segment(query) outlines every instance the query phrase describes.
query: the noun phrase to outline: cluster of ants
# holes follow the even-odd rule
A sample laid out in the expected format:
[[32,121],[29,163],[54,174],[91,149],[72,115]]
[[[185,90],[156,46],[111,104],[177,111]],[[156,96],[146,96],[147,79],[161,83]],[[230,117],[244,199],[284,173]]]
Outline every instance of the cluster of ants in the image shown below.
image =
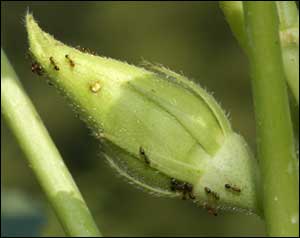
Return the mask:
[[[178,192],[182,194],[182,199],[185,200],[188,198],[194,200],[195,198],[194,194],[193,193],[193,185],[187,182],[185,182],[172,178],[170,187],[171,191],[176,192]],[[220,196],[214,191],[207,187],[204,187],[204,190],[207,195],[211,201],[213,203],[218,202],[216,201],[220,200]],[[225,189],[234,193],[238,194],[242,191],[241,190],[240,188],[234,185],[227,183],[224,186]],[[150,161],[143,147],[140,147],[139,150],[140,157],[144,160],[147,165],[150,165]],[[207,210],[209,214],[216,216],[218,215],[216,210],[214,206],[210,205],[207,203],[205,203],[204,206],[206,210]]]
[[[182,199],[186,200],[186,195],[188,195],[190,199],[195,199],[195,197],[193,194],[193,185],[189,183],[180,181],[173,178],[171,180],[171,190],[174,191],[181,192],[183,195]],[[214,191],[207,187],[203,187],[206,194],[212,198],[213,202],[220,200],[220,196]],[[218,214],[215,208],[207,203],[206,204],[205,202],[204,207],[208,212],[208,213],[212,215],[217,216]],[[229,184],[225,184],[224,187],[228,190],[232,192],[239,193],[241,192],[241,189],[234,185]]]
[[[31,70],[32,72],[37,74],[37,75],[41,76],[44,74],[44,70],[42,66],[36,61],[34,61],[31,66]],[[90,84],[90,89],[93,93],[97,93],[100,90],[101,86],[99,82],[97,81],[98,82],[94,82],[91,86]],[[60,69],[60,68],[55,61],[54,57],[50,55],[49,60],[50,64],[52,65],[54,70],[59,71]],[[76,46],[75,48],[80,51],[84,53],[93,54],[91,55],[96,55],[96,53],[86,48],[80,47],[81,46]],[[75,66],[75,62],[71,59],[70,55],[66,54],[65,57],[65,58],[68,62],[71,68],[74,68]]]
[[[40,64],[38,62],[34,61],[31,66],[31,71],[34,73],[39,74],[37,75],[42,76],[44,72],[44,70]],[[75,48],[80,51],[84,53],[93,54],[91,55],[95,55],[97,54],[93,51],[89,50],[89,49],[78,46],[75,47]],[[56,63],[53,57],[51,57],[53,56],[49,57],[49,60],[54,69],[54,70],[59,71],[60,69]],[[74,62],[68,54],[66,54],[65,57],[68,60],[69,64],[72,68],[75,67],[75,63]]]
[[[38,62],[34,61],[31,66],[31,71],[34,73],[39,74],[37,75],[42,76],[44,74],[44,70],[40,64]],[[53,56],[49,57],[49,60],[54,69],[54,70],[59,71],[60,69],[56,63],[55,62],[54,58],[52,57]],[[74,67],[75,65],[74,61],[72,60],[68,54],[67,55],[66,53],[65,58],[68,60],[71,67]]]

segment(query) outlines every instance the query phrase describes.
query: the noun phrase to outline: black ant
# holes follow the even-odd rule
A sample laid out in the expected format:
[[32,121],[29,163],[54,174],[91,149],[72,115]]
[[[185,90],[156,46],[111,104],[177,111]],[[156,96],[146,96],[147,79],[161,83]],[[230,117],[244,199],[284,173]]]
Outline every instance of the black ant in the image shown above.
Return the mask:
[[44,71],[42,67],[39,63],[35,62],[33,62],[31,66],[31,71],[34,73],[38,74],[39,76],[43,75]]
[[210,215],[212,215],[217,216],[218,214],[216,210],[216,209],[211,206],[207,204],[204,205],[204,206],[206,210],[207,210]]
[[66,54],[65,57],[69,62],[70,66],[72,67],[76,66],[75,65],[74,61],[70,58],[68,54]]
[[49,58],[51,64],[53,65],[55,70],[58,71],[59,71],[59,68],[56,64],[52,56]]
[[225,188],[232,191],[239,193],[241,192],[241,189],[238,187],[234,185],[229,184],[225,184]]
[[215,200],[219,200],[220,198],[218,194],[210,189],[211,188],[205,187],[204,189],[207,194],[211,194],[214,198]]
[[183,193],[183,197],[181,198],[184,200],[186,200],[186,195],[187,193],[190,199],[195,199],[195,196],[193,194],[193,185],[189,183],[180,181],[175,179],[176,178],[172,178],[171,181],[171,190],[174,191],[178,191]]

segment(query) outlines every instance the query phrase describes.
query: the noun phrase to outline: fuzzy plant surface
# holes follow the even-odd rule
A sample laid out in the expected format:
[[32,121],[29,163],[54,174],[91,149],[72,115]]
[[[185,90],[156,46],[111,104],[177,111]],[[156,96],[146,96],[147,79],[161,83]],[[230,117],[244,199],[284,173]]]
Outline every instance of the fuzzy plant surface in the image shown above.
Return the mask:
[[230,123],[224,112],[214,98],[202,88],[189,80],[185,77],[159,65],[155,65],[145,62],[138,67],[116,60],[99,56],[85,49],[78,49],[65,45],[40,29],[32,15],[28,13],[26,21],[30,51],[35,61],[32,66],[32,70],[40,75],[47,75],[50,84],[54,85],[69,102],[74,110],[92,131],[101,144],[101,148],[110,165],[134,184],[143,189],[159,196],[176,197],[190,200],[207,209],[209,213],[216,215],[219,209],[243,211],[250,213],[261,214],[259,194],[259,178],[257,163],[245,140],[232,130]]

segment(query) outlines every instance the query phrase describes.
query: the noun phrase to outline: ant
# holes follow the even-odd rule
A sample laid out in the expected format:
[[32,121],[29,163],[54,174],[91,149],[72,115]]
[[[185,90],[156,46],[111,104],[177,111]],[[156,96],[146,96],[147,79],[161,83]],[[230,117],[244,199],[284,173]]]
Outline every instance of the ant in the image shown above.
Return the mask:
[[218,214],[216,210],[216,209],[211,206],[207,204],[204,205],[204,206],[206,210],[207,210],[210,215],[212,215],[217,216]]
[[171,181],[171,190],[174,191],[178,191],[183,193],[183,197],[181,198],[184,200],[186,200],[186,195],[187,193],[190,199],[195,199],[195,196],[193,194],[193,185],[189,183],[180,181],[175,179],[176,178],[172,178]]
[[69,62],[70,66],[72,67],[76,66],[75,65],[74,61],[70,58],[68,54],[66,54],[65,57]]
[[55,70],[58,71],[59,71],[59,68],[56,64],[52,56],[49,58],[51,64],[53,65]]
[[225,188],[232,191],[239,193],[241,192],[241,189],[238,187],[234,185],[229,184],[225,184]]
[[205,187],[204,189],[207,194],[211,194],[214,198],[215,200],[219,200],[220,198],[218,194],[210,189],[211,188]]
[[35,62],[33,62],[31,66],[31,71],[34,73],[38,74],[39,76],[43,75],[44,71],[42,67],[39,63]]

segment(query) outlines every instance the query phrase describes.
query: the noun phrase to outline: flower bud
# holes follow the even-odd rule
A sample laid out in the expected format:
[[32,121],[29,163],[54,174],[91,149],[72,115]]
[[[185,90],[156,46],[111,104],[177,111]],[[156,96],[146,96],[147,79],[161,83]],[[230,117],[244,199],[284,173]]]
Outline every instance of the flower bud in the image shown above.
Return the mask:
[[194,200],[199,204],[211,209],[224,208],[237,208],[249,211],[258,211],[256,192],[257,165],[244,139],[232,131],[230,124],[224,113],[213,97],[200,87],[186,78],[163,67],[145,62],[141,68],[112,59],[102,57],[64,45],[40,29],[31,15],[27,15],[26,20],[31,53],[49,77],[51,82],[67,97],[77,112],[101,142],[103,152],[112,167],[135,184],[155,194]]

